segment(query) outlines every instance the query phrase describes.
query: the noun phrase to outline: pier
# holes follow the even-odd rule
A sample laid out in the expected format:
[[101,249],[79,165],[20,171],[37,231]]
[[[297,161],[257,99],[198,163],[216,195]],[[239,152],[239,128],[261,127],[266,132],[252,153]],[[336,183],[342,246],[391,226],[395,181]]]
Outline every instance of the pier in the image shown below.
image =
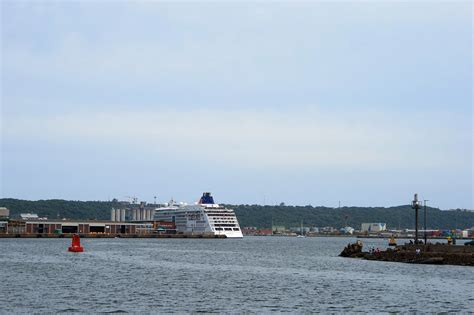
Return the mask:
[[348,244],[343,250],[339,256],[351,258],[358,258],[367,260],[382,261],[410,263],[423,264],[440,264],[451,265],[474,266],[474,246],[438,244],[429,244],[425,245],[421,244],[408,244],[397,246],[394,249],[388,248],[382,251],[363,251],[363,245],[360,241],[353,244]]

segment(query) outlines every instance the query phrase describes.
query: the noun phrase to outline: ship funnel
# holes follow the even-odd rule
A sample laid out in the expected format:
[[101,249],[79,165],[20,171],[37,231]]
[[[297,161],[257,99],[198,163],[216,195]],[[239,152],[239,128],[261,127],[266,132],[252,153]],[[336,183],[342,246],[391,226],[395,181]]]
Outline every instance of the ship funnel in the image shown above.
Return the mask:
[[204,192],[198,203],[201,204],[214,204],[214,202],[213,197],[212,197],[210,192]]

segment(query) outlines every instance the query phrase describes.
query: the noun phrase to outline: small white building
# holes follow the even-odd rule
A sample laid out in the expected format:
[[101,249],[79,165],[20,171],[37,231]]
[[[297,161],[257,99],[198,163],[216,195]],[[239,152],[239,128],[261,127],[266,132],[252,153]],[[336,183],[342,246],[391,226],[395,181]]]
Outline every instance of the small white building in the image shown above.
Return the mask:
[[352,235],[354,233],[355,229],[349,226],[347,226],[345,227],[340,229],[340,232],[344,234],[348,234]]
[[37,214],[33,213],[21,213],[20,216],[21,219],[24,220],[38,220],[39,218]]
[[386,230],[386,223],[362,223],[361,226],[361,232],[370,232],[374,233],[384,231]]

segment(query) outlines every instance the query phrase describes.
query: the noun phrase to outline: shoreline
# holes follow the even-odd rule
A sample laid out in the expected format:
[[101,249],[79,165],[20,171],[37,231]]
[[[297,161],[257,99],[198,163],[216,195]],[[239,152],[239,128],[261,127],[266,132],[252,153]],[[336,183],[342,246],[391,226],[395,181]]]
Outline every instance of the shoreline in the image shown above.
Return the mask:
[[[114,238],[132,238],[136,239],[141,238],[141,239],[148,238],[174,238],[178,239],[191,238],[195,239],[199,238],[210,239],[224,239],[228,238],[224,235],[198,234],[77,234],[82,238],[105,238],[109,239]],[[50,239],[71,238],[75,234],[0,234],[0,239],[3,238],[11,239],[12,238],[46,238]]]

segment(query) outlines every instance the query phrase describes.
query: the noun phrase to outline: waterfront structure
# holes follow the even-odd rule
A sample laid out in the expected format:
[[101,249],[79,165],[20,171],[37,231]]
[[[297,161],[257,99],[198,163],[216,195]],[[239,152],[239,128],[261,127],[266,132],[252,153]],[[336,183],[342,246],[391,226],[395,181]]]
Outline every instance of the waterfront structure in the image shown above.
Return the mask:
[[34,213],[21,213],[20,216],[21,219],[24,220],[38,220],[40,219],[38,215]]
[[6,233],[8,229],[9,210],[5,207],[0,207],[0,234],[2,233]]
[[353,258],[361,258],[369,260],[412,263],[429,264],[446,264],[451,265],[474,266],[474,246],[455,245],[445,244],[406,244],[397,246],[393,249],[389,248],[385,250],[371,251],[362,251],[363,245],[361,241],[357,241],[357,243],[346,246],[339,256]]
[[0,220],[0,234],[6,234],[8,230],[8,221],[4,221]]
[[421,207],[421,201],[418,200],[418,195],[416,192],[414,195],[414,199],[412,203],[412,207],[415,211],[415,244],[418,244],[418,214],[419,210]]
[[388,228],[386,228],[386,223],[362,223],[361,226],[361,232],[376,233],[384,231]]
[[273,225],[272,228],[273,233],[276,234],[281,233],[279,234],[283,233],[286,233],[287,231],[286,227],[284,226],[279,226]]
[[9,217],[9,209],[5,207],[0,207],[0,219],[8,219]]
[[69,234],[73,233],[86,234],[136,234],[153,233],[153,224],[147,224],[104,221],[91,221],[69,220],[10,220],[7,229],[4,233],[11,234],[34,234],[38,235],[59,234]]
[[343,234],[348,234],[352,235],[354,233],[355,229],[349,226],[347,226],[342,228],[341,227],[340,232]]
[[153,220],[154,213],[154,209],[142,202],[139,205],[127,203],[123,203],[123,207],[117,209],[112,207],[111,212],[111,221],[118,222],[132,221],[134,222],[138,221],[140,222],[149,221]]
[[199,233],[197,234],[211,233],[215,235],[224,235],[231,238],[241,238],[243,235],[233,209],[228,209],[215,203],[213,197],[206,191],[195,205],[177,204],[173,200],[167,205],[155,209],[154,220],[164,222],[174,222],[176,229],[176,233],[189,234]]

